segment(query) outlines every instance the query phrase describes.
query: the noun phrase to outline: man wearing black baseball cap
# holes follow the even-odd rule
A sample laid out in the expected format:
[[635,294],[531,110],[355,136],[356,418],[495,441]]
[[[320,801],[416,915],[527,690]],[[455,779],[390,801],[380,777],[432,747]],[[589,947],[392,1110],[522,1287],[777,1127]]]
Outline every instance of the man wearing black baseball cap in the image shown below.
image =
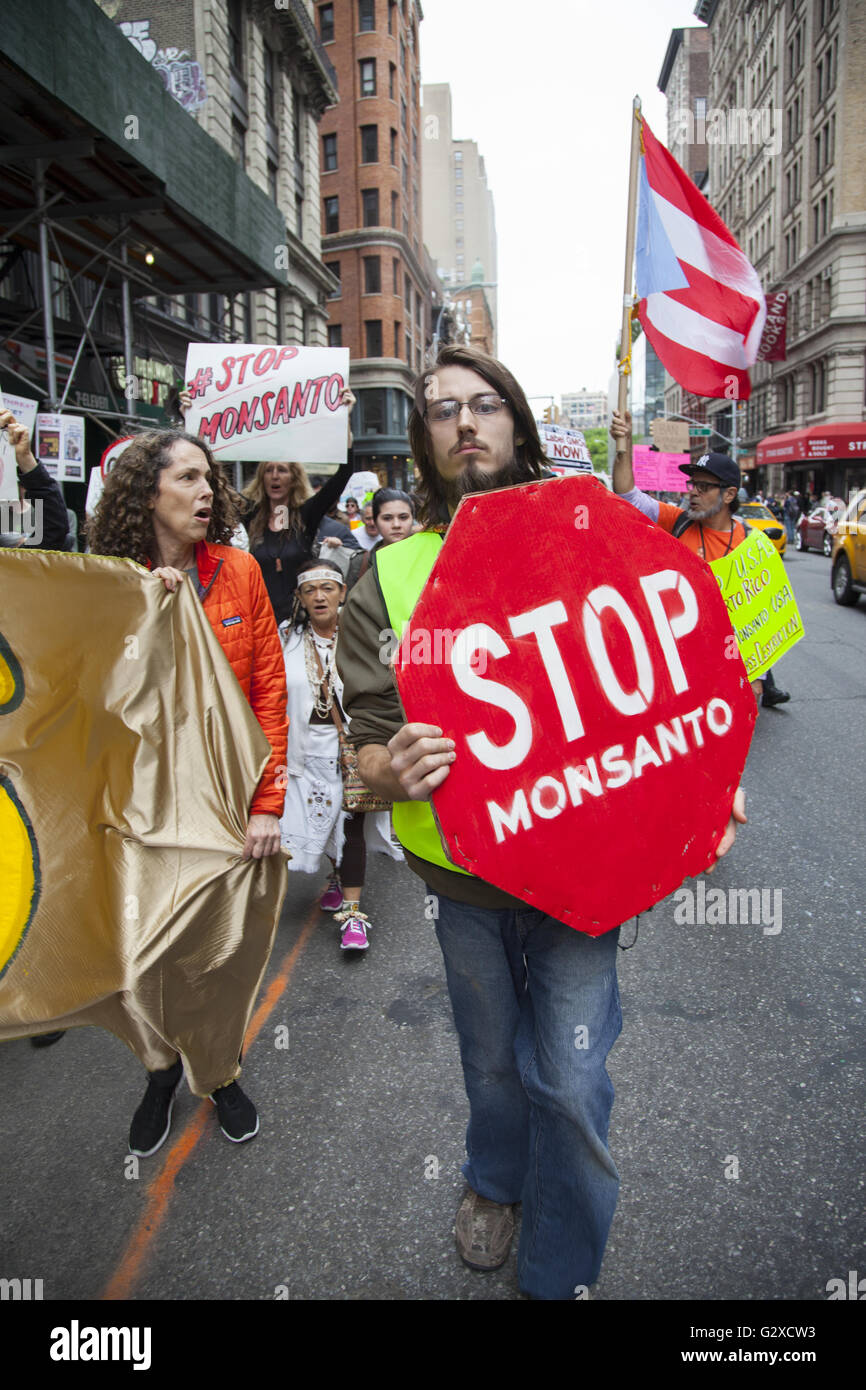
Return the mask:
[[[684,509],[654,499],[635,486],[631,452],[631,417],[614,411],[610,433],[616,441],[626,437],[630,443],[626,453],[616,453],[613,471],[613,491],[618,494],[708,562],[722,558],[743,541],[747,533],[744,523],[736,518],[741,478],[739,465],[726,454],[714,451],[703,455],[696,462],[680,465],[681,471],[687,475],[689,495],[688,507]],[[776,686],[770,670],[763,677],[763,705],[769,706],[788,702],[790,694]],[[762,692],[755,681],[756,698]]]

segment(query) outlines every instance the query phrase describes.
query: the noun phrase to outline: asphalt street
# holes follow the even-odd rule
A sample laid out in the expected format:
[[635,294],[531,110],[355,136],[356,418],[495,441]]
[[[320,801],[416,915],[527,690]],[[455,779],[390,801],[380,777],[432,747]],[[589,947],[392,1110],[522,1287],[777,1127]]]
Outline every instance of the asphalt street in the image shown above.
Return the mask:
[[[13,1041],[0,1050],[2,1277],[43,1279],[45,1299],[230,1300],[513,1300],[519,1298],[513,1258],[495,1275],[472,1274],[459,1263],[452,1242],[467,1108],[440,955],[421,884],[404,865],[373,857],[365,902],[374,924],[368,955],[346,959],[331,919],[315,911],[320,880],[293,874],[268,975],[275,984],[273,1007],[245,1058],[244,1085],[258,1105],[263,1128],[255,1141],[234,1147],[218,1131],[214,1109],[180,1088],[171,1139],[157,1156],[130,1166],[126,1142],[130,1118],[143,1092],[142,1069],[119,1041],[98,1029],[79,1029],[48,1050]],[[781,892],[780,931],[761,925],[679,925],[671,898],[641,918],[635,947],[619,953],[624,1028],[609,1065],[617,1093],[610,1141],[623,1186],[596,1296],[600,1300],[827,1300],[827,1281],[866,1269],[862,1102],[866,1051],[862,733],[866,702],[866,601],[844,610],[831,599],[828,559],[791,552],[786,562],[804,619],[806,638],[776,668],[778,683],[792,691],[792,703],[760,715],[744,780],[749,821],[711,885]],[[621,944],[632,942],[636,925],[627,924]]]

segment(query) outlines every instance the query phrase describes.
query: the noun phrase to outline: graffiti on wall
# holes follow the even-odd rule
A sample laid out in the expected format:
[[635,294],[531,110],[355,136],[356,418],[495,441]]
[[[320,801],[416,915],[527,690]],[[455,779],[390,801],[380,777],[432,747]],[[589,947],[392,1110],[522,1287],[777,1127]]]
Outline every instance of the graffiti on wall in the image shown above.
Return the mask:
[[119,27],[125,36],[160,75],[168,92],[187,111],[194,115],[207,101],[207,92],[202,67],[186,51],[173,47],[161,49],[150,35],[150,20],[120,22]]

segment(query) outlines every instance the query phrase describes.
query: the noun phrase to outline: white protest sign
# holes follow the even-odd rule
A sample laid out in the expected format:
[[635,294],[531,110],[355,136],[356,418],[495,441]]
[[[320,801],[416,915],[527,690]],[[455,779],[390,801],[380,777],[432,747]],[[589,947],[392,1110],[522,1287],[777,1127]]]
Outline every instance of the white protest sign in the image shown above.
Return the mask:
[[541,422],[537,422],[542,446],[548,459],[558,466],[555,471],[593,473],[592,460],[583,432]]
[[308,466],[344,462],[347,454],[349,413],[340,401],[349,381],[349,349],[335,349],[245,344],[189,344],[185,378],[194,404],[186,416],[186,430],[203,438],[217,457],[225,460],[297,462]]
[[[5,430],[0,435],[0,501],[18,500],[17,465],[14,449],[9,442]],[[17,422],[27,428],[31,436],[31,449],[33,445],[33,437],[38,405],[37,401],[0,392],[0,410],[10,410]]]
[[120,438],[107,447],[102,455],[99,466],[92,469],[89,479],[85,505],[86,515],[91,516],[95,513],[96,508],[102,494],[106,477],[122,454],[132,441],[135,436],[126,436]]
[[36,417],[36,456],[56,481],[84,482],[85,476],[84,449],[84,417],[55,413],[39,413]]
[[371,471],[358,471],[353,474],[349,480],[344,491],[342,501],[352,496],[361,508],[364,503],[364,499],[370,494],[374,494],[381,486],[378,475]]

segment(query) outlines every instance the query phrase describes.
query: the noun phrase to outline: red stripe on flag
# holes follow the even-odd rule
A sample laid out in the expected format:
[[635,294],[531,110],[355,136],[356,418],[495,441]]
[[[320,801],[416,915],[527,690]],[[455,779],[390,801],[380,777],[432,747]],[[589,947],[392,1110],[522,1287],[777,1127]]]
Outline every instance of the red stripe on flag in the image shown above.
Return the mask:
[[755,300],[721,283],[684,261],[679,261],[689,282],[689,289],[666,291],[666,297],[684,304],[706,317],[745,336],[750,330],[757,311]]
[[642,130],[645,153],[645,166],[649,186],[673,205],[726,243],[740,249],[735,239],[715,210],[669,152],[655,137],[646,122],[642,120]]
[[646,313],[646,299],[639,304],[639,319],[652,346],[668,372],[685,390],[699,396],[748,400],[751,393],[751,384],[748,372],[717,361],[700,352],[676,342],[660,332],[649,320]]

